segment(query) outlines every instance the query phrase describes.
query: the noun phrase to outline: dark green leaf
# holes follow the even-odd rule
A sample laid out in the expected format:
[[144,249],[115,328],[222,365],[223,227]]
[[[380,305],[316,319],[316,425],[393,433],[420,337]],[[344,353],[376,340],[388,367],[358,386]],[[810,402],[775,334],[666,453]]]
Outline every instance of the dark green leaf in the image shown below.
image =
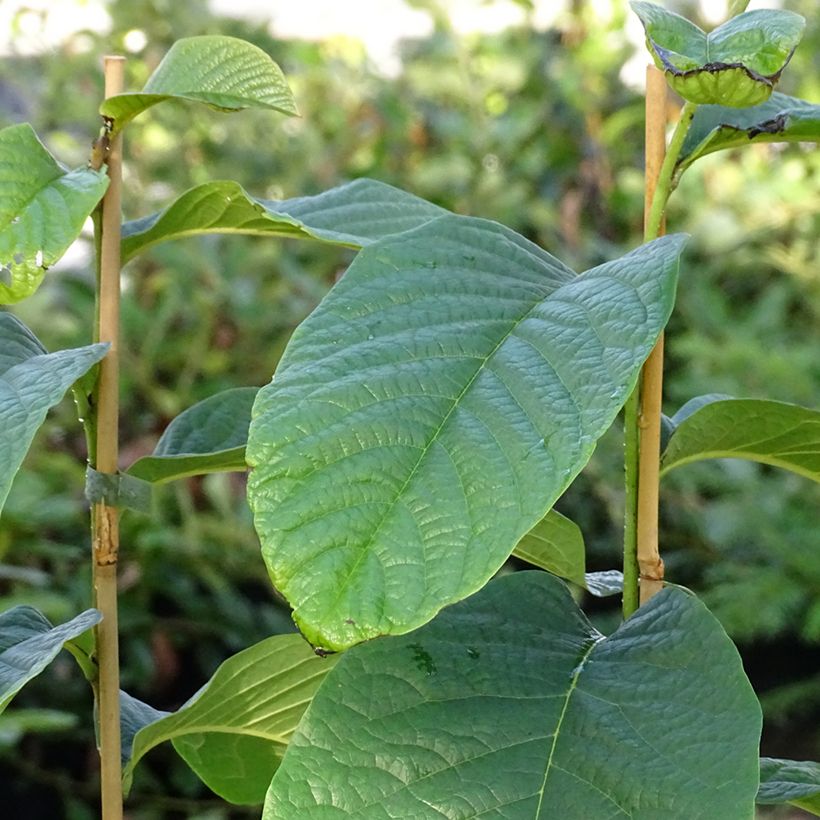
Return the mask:
[[17,692],[30,680],[37,676],[57,655],[65,643],[75,638],[99,622],[101,617],[97,610],[87,610],[66,623],[55,627],[37,610],[28,606],[18,606],[0,614],[0,713],[4,710]]
[[125,751],[124,783],[129,787],[135,766],[146,753],[162,742],[171,740],[178,752],[209,787],[225,799],[235,803],[261,803],[291,735],[322,680],[337,661],[336,657],[318,658],[300,636],[277,634],[231,657],[220,666],[205,687],[175,713],[161,713],[126,696],[127,731],[122,736],[131,740],[131,747]]
[[208,35],[179,39],[171,48],[148,80],[142,91],[117,94],[104,100],[99,109],[101,115],[114,121],[113,133],[118,132],[136,116],[155,104],[169,99],[199,102],[217,110],[229,112],[252,108],[272,109],[289,115],[297,114],[296,106],[286,80],[279,67],[263,50],[241,39],[226,36]]
[[752,820],[758,783],[759,707],[735,649],[718,622],[694,596],[677,589],[664,589],[608,638],[597,632],[575,605],[563,583],[544,572],[518,572],[495,580],[473,597],[441,612],[439,617],[412,635],[376,640],[346,652],[315,697],[293,738],[267,796],[263,820],[338,818],[505,818],[509,820],[572,820],[627,817],[633,820]]
[[230,389],[210,397],[190,407],[174,419],[162,435],[152,455],[138,459],[126,472],[131,475],[153,483],[161,483],[189,476],[208,473],[246,470],[245,449],[253,402],[258,390],[255,386]]
[[127,261],[142,250],[160,242],[205,233],[233,233],[311,239],[358,248],[388,235],[412,229],[447,212],[437,206],[413,195],[375,180],[359,179],[315,196],[276,201],[253,198],[236,182],[210,182],[189,190],[161,212],[123,225],[122,260]]
[[0,511],[4,504],[14,476],[27,452],[35,433],[43,422],[49,409],[60,401],[70,386],[105,355],[109,345],[99,344],[47,354],[28,328],[8,312],[0,312],[0,411]]
[[658,68],[664,71],[672,88],[684,98],[694,103],[743,107],[757,105],[768,98],[802,36],[805,21],[801,16],[788,11],[767,9],[741,13],[707,34],[688,20],[653,3],[632,1],[631,6],[640,19],[646,32],[648,48]]
[[585,587],[585,550],[582,532],[576,524],[556,511],[551,509],[545,517],[519,541],[514,550],[514,555],[540,568]]
[[248,495],[272,580],[294,607],[297,623],[311,642],[335,650],[377,635],[408,632],[432,618],[440,608],[475,592],[497,571],[522,537],[543,517],[590,457],[598,437],[609,427],[637,379],[638,370],[667,319],[673,303],[681,236],[664,238],[578,277],[558,260],[505,227],[484,220],[447,216],[365,248],[324,301],[294,334],[271,384],[259,390],[245,456],[252,467]]
[[68,172],[51,156],[28,124],[20,124],[0,130],[0,304],[14,303],[28,296],[37,289],[47,268],[57,262],[80,234],[86,219],[102,197],[108,185],[106,172],[83,168]]
[[767,758],[761,758],[760,763],[761,782],[757,802],[761,804],[774,804],[789,803],[820,817],[820,764],[809,761],[797,761]]
[[705,404],[679,422],[662,457],[662,475],[680,465],[704,459],[725,458],[740,458],[777,466],[820,482],[820,412],[795,405],[775,401],[748,399],[722,399]]

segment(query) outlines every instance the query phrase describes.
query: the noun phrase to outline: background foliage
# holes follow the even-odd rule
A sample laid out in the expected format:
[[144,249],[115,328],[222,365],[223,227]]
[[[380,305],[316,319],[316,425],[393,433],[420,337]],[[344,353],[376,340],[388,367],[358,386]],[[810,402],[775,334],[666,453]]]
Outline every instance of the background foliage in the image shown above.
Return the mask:
[[[128,85],[139,88],[174,39],[213,32],[244,37],[274,56],[291,82],[303,118],[290,121],[257,111],[230,118],[174,106],[160,108],[131,125],[126,143],[126,218],[141,216],[159,208],[171,194],[208,180],[234,178],[255,196],[278,198],[315,193],[357,176],[377,177],[456,211],[499,220],[583,270],[641,242],[643,100],[618,78],[633,49],[623,34],[627,5],[614,0],[607,16],[581,0],[547,32],[523,27],[492,35],[459,36],[450,26],[444,3],[416,1],[436,22],[432,36],[403,43],[399,76],[387,79],[373,69],[359,43],[344,38],[318,43],[275,40],[264,25],[213,16],[204,1],[110,0],[111,36],[81,32],[47,55],[6,58],[0,68],[0,126],[28,119],[53,151],[74,167],[86,161],[101,93],[100,54],[125,49],[127,32],[143,30],[148,44],[128,56]],[[820,156],[797,147],[757,146],[748,151],[706,157],[687,174],[670,212],[670,225],[692,233],[668,339],[667,412],[671,414],[692,395],[715,392],[819,405],[820,383],[817,330],[820,313]],[[697,590],[737,642],[766,712],[763,755],[818,759],[820,749],[820,546],[817,535],[818,486],[790,474],[736,461],[699,464],[673,472],[666,481],[661,540],[668,578]],[[310,312],[350,259],[350,253],[315,245],[234,237],[204,237],[157,247],[125,269],[122,441],[124,465],[149,452],[169,420],[196,401],[227,387],[265,384],[294,326]],[[286,610],[271,592],[245,503],[243,477],[232,473],[176,482],[158,492],[153,518],[124,515],[121,615],[124,689],[160,709],[175,709],[205,681],[223,658],[271,634],[292,629]],[[82,496],[84,443],[69,402],[64,402],[41,432],[8,500],[0,532],[0,610],[25,601],[41,608],[53,621],[65,620],[88,605],[86,512]],[[67,657],[24,691],[0,723],[0,779],[11,808],[27,799],[27,817],[84,819],[96,816],[95,758],[87,687]],[[621,527],[620,432],[614,428],[558,507],[585,531],[591,570],[617,566]],[[81,252],[16,311],[51,349],[87,344],[93,312],[92,274]],[[227,818],[259,815],[221,807],[167,748],[155,750],[138,771],[129,805],[131,818]],[[783,6],[805,14],[810,26],[779,90],[820,101],[820,34],[813,0],[787,0]],[[590,616],[606,631],[618,617],[613,599],[590,602]]]

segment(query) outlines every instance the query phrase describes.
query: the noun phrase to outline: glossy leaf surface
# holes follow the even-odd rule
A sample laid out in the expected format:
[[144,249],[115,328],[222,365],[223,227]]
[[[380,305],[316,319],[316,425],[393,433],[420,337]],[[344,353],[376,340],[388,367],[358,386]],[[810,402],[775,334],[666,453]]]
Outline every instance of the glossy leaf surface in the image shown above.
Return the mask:
[[189,476],[217,472],[242,471],[246,470],[245,449],[253,402],[258,390],[255,386],[228,389],[191,406],[172,421],[159,440],[153,454],[139,459],[127,470],[129,474],[153,483],[161,483]]
[[0,311],[0,511],[5,502],[13,479],[23,460],[37,430],[43,422],[49,409],[60,401],[71,385],[92,368],[106,353],[108,345],[100,344],[48,354],[25,325],[9,313]]
[[759,707],[735,649],[718,622],[693,595],[673,588],[662,591],[609,637],[604,637],[590,625],[562,582],[543,572],[519,572],[496,579],[471,598],[443,611],[439,617],[412,635],[381,639],[352,649],[342,657],[306,713],[273,780],[264,811],[264,820],[428,818],[530,820],[618,818],[637,820],[752,820],[758,783]]
[[66,623],[55,627],[37,610],[28,606],[18,606],[0,614],[0,712],[6,708],[16,693],[30,680],[42,672],[61,650],[65,643],[77,637],[99,622],[101,617],[97,610],[87,610]]
[[130,120],[151,106],[168,99],[200,102],[220,111],[235,111],[251,108],[271,109],[290,115],[298,113],[293,98],[285,78],[277,64],[261,49],[241,39],[226,36],[208,35],[177,40],[152,74],[141,92],[119,94],[108,98],[100,105],[100,114],[114,121],[114,132],[121,130]]
[[106,172],[83,168],[68,172],[62,168],[46,149],[28,124],[19,124],[0,130],[0,304],[15,303],[32,294],[40,284],[47,268],[57,262],[79,235],[87,218],[104,194],[108,184]]
[[359,179],[314,196],[275,201],[253,198],[236,182],[223,181],[206,183],[187,191],[161,212],[123,225],[122,253],[124,262],[149,246],[161,242],[204,233],[230,233],[310,239],[358,248],[388,235],[412,229],[447,212],[435,205],[392,186],[371,179]]
[[734,17],[707,34],[685,18],[650,2],[632,2],[631,6],[642,22],[647,36],[647,45],[658,68],[664,71],[671,87],[685,99],[695,103],[741,107],[757,105],[768,98],[802,36],[806,20],[792,12],[768,9],[745,12]]
[[545,517],[522,538],[516,546],[513,555],[545,570],[582,586],[586,586],[585,573],[585,550],[583,536],[579,527],[569,519],[554,510],[550,510]]
[[702,406],[690,415],[686,415],[676,427],[662,456],[662,474],[678,466],[703,459],[726,458],[740,458],[760,462],[792,471],[820,482],[820,412],[788,403],[750,399],[718,399]]
[[[212,790],[233,803],[261,803],[291,735],[319,685],[338,660],[334,657],[318,658],[303,639],[296,635],[276,635],[253,646],[224,661],[204,688],[175,713],[161,713],[137,702],[142,709],[132,705],[126,712],[130,717],[132,744],[124,774],[125,783],[129,785],[135,766],[146,753],[159,744],[170,740],[183,758]],[[139,720],[145,720],[145,725],[138,729]]]
[[820,764],[810,761],[798,761],[768,758],[761,758],[760,764],[761,772],[761,782],[757,802],[761,804],[777,804],[788,803],[820,817]]
[[484,220],[447,216],[365,248],[324,301],[294,334],[272,382],[257,394],[246,456],[250,466],[249,499],[273,583],[295,607],[295,619],[310,642],[336,650],[377,635],[408,632],[426,622],[442,607],[476,591],[495,573],[519,541],[544,515],[588,460],[600,435],[608,428],[635,382],[639,368],[671,312],[682,236],[666,237],[578,277],[558,260],[508,229]]

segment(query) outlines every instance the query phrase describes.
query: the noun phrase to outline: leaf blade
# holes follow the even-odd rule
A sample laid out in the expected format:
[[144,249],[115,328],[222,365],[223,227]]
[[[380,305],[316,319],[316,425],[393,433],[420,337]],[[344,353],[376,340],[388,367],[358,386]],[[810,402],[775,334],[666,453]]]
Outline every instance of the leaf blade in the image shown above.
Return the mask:
[[757,803],[767,805],[789,803],[820,817],[820,764],[812,761],[798,761],[768,758],[761,758],[761,783],[757,798]]
[[584,539],[580,529],[574,522],[554,510],[550,510],[545,517],[519,541],[512,554],[544,570],[582,586],[586,586]]

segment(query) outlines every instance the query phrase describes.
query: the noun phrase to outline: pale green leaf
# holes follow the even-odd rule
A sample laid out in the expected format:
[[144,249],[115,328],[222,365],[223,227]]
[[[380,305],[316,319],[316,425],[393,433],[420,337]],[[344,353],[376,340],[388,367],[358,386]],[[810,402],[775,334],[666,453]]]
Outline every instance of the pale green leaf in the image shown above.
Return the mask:
[[203,689],[175,713],[161,713],[127,697],[128,731],[122,735],[132,742],[130,753],[125,754],[124,782],[129,788],[134,769],[141,758],[155,746],[169,740],[202,780],[215,792],[233,803],[261,803],[272,776],[280,762],[291,735],[322,680],[338,659],[334,657],[318,658],[299,635],[277,635],[261,642],[226,660]]
[[552,256],[498,223],[449,215],[366,247],[320,306],[294,333],[273,380],[257,395],[246,456],[251,467],[249,498],[273,583],[292,603],[296,621],[311,643],[337,650],[377,635],[408,632],[429,620],[444,606],[475,592],[498,570],[521,538],[542,518],[588,460],[600,435],[609,427],[635,383],[639,369],[671,312],[682,236],[664,238],[578,276]]
[[65,644],[89,629],[100,621],[102,615],[96,610],[90,609],[78,615],[68,622],[55,627],[37,610],[28,606],[18,606],[0,614],[0,713],[4,710],[17,692],[30,680],[42,672],[58,654]]
[[357,248],[389,235],[409,230],[445,213],[444,209],[392,186],[371,179],[359,179],[318,195],[279,201],[252,198],[238,183],[227,181],[209,182],[187,191],[161,212],[127,223],[123,227],[122,255],[125,262],[144,249],[160,242],[206,233],[229,233],[311,239]]
[[716,151],[743,146],[752,143],[795,142],[820,142],[820,106],[797,98],[774,92],[768,100],[758,105],[745,108],[734,108],[718,105],[706,105],[698,107],[684,141],[675,172],[677,178],[697,159]]
[[805,19],[793,12],[769,9],[746,12],[734,16],[708,34],[686,19],[653,3],[635,1],[630,4],[644,26],[647,38],[647,46],[658,68],[664,71],[671,87],[685,99],[695,103],[742,107],[757,105],[768,98],[801,38],[805,27]]
[[601,571],[586,573],[585,578],[585,587],[589,593],[596,597],[608,597],[613,595],[620,594],[623,590],[623,572],[616,570]]
[[513,554],[517,557],[543,569],[582,586],[586,586],[585,573],[585,551],[583,535],[579,527],[569,519],[554,510],[550,510],[545,517],[532,528],[516,545]]
[[162,101],[172,99],[199,102],[221,111],[235,111],[251,108],[271,109],[290,115],[297,113],[293,97],[279,66],[261,49],[241,39],[226,36],[208,35],[184,38],[175,42],[151,76],[141,92],[119,94],[107,98],[100,106],[100,115],[114,121],[114,134],[141,112]]
[[37,289],[47,268],[59,260],[68,248],[80,234],[86,219],[102,197],[108,185],[106,172],[82,168],[67,173],[44,147],[29,124],[20,124],[0,130],[0,304],[14,303],[28,296]]
[[28,328],[8,312],[0,312],[0,408],[0,511],[4,504],[14,476],[19,468],[37,430],[42,424],[49,409],[60,401],[71,385],[94,366],[106,353],[109,345],[99,344],[47,354]]
[[23,737],[30,734],[45,733],[55,733],[74,728],[78,722],[78,715],[58,710],[29,708],[31,709],[10,709],[0,714],[0,751],[6,753],[20,742]]
[[820,412],[795,405],[774,401],[750,399],[724,399],[710,402],[686,417],[677,425],[662,456],[662,475],[679,466],[699,460],[721,458],[737,458],[755,461],[786,469],[820,482]]
[[820,816],[820,766],[817,762],[764,758],[760,759],[761,781],[757,802],[761,804],[776,804],[789,803],[816,816]]
[[184,411],[172,421],[161,437],[152,455],[138,459],[127,471],[131,475],[153,483],[161,483],[189,476],[217,472],[242,471],[246,470],[245,449],[253,402],[258,389],[254,387],[242,387],[227,390],[203,400]]
[[375,640],[346,652],[313,700],[292,740],[267,796],[263,820],[430,818],[492,818],[508,820],[752,820],[758,784],[761,713],[737,652],[718,622],[694,596],[677,589],[664,589],[607,638],[592,627],[559,580],[543,572],[517,572],[494,580],[476,595],[448,609],[412,635]]

